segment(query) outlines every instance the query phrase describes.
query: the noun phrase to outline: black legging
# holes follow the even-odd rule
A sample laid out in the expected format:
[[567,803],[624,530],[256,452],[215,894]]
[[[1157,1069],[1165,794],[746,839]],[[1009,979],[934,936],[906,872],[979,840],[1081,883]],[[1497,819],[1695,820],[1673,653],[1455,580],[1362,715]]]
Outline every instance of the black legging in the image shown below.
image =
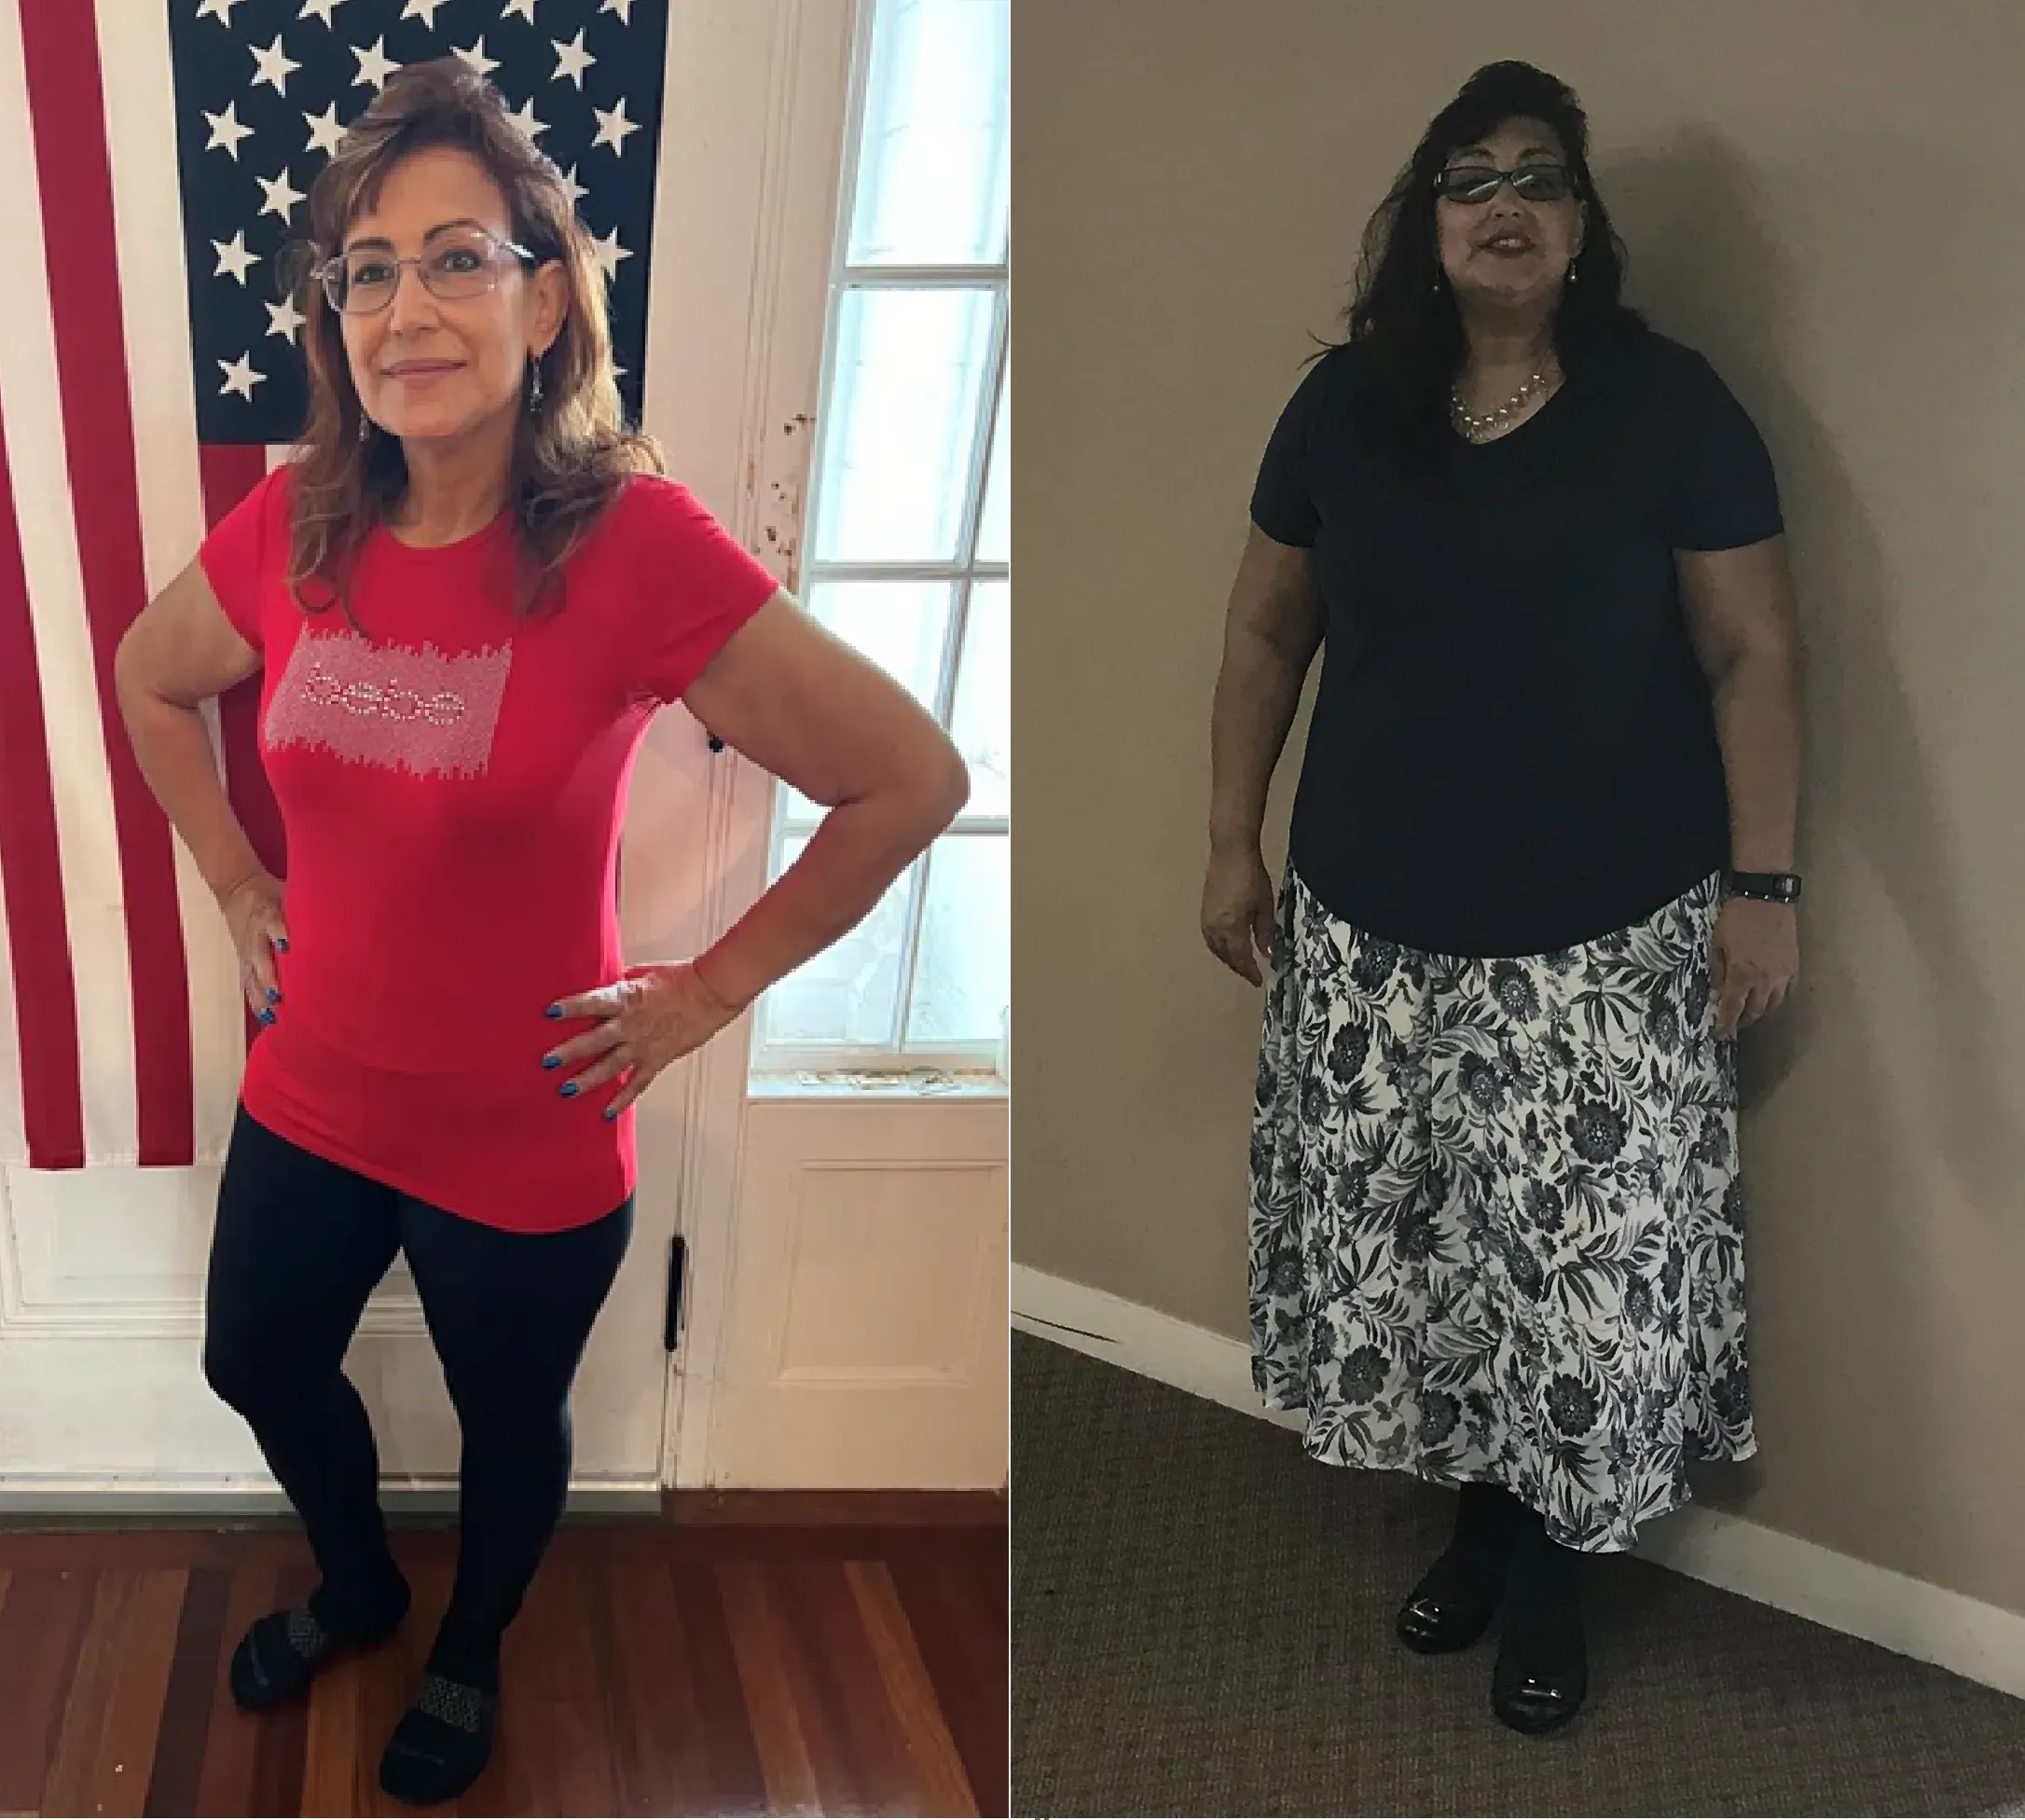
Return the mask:
[[395,1578],[378,1497],[378,1457],[365,1410],[341,1366],[369,1293],[405,1250],[461,1429],[461,1550],[453,1593],[437,1642],[436,1661],[475,1677],[495,1668],[498,1648],[563,1512],[572,1448],[568,1397],[592,1324],[613,1284],[631,1231],[632,1200],[590,1224],[555,1234],[511,1234],[451,1215],[298,1148],[260,1125],[240,1109],[225,1169],[208,1276],[204,1370],[212,1388],[250,1423],[269,1465],[302,1518],[324,1580],[324,1605],[384,1605],[383,1592]]

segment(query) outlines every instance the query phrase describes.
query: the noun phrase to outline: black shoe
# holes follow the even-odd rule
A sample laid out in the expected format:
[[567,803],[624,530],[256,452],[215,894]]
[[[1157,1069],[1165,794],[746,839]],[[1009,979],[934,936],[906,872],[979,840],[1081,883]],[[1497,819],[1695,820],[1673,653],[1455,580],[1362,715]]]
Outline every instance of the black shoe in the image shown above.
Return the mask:
[[1553,1543],[1543,1533],[1524,1537],[1512,1565],[1504,1632],[1492,1677],[1492,1708],[1496,1717],[1512,1730],[1529,1735],[1544,1734],[1566,1725],[1581,1710],[1589,1687],[1586,1644],[1576,1574],[1577,1552]]
[[454,1799],[475,1782],[489,1761],[498,1712],[498,1695],[493,1689],[468,1685],[430,1670],[425,1675],[415,1703],[399,1721],[383,1754],[379,1773],[381,1789],[393,1799],[411,1807],[435,1806]]
[[1499,1598],[1496,1592],[1458,1601],[1415,1592],[1402,1606],[1396,1617],[1395,1631],[1401,1644],[1417,1653],[1433,1655],[1469,1648],[1485,1632],[1497,1610]]
[[405,1618],[411,1599],[406,1582],[397,1577],[368,1602],[338,1606],[315,1594],[308,1606],[271,1613],[256,1620],[241,1638],[230,1661],[227,1680],[235,1703],[247,1713],[267,1711],[297,1696],[333,1658],[346,1651],[371,1647],[393,1634]]
[[1524,1508],[1500,1487],[1467,1484],[1461,1490],[1455,1536],[1449,1546],[1410,1594],[1395,1619],[1396,1634],[1405,1647],[1424,1655],[1466,1649],[1484,1634],[1504,1597],[1508,1570]]
[[1558,1729],[1574,1718],[1583,1704],[1588,1690],[1587,1661],[1562,1668],[1544,1677],[1509,1667],[1502,1648],[1494,1671],[1492,1704],[1495,1717],[1512,1730],[1529,1735],[1541,1735]]

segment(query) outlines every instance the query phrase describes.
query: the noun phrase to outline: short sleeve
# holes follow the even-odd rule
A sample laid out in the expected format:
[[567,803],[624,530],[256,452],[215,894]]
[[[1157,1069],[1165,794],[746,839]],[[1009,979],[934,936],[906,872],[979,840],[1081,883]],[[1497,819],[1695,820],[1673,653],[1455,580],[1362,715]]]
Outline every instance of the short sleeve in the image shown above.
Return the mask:
[[1666,517],[1669,545],[1675,549],[1708,551],[1743,547],[1779,535],[1784,526],[1771,458],[1752,419],[1705,359],[1691,353],[1683,364],[1672,430],[1661,429],[1676,445]]
[[1311,367],[1282,413],[1267,443],[1253,491],[1250,514],[1253,523],[1274,542],[1297,547],[1312,546],[1319,527],[1319,515],[1311,491],[1313,439],[1329,359],[1326,357]]
[[216,599],[235,630],[255,650],[265,650],[260,611],[264,584],[285,563],[288,531],[288,469],[284,466],[269,472],[210,531],[199,548],[199,561]]
[[685,487],[659,476],[639,475],[628,481],[624,521],[626,572],[634,584],[626,609],[637,636],[631,642],[631,687],[668,703],[678,700],[727,641],[779,588],[772,573],[739,544]]

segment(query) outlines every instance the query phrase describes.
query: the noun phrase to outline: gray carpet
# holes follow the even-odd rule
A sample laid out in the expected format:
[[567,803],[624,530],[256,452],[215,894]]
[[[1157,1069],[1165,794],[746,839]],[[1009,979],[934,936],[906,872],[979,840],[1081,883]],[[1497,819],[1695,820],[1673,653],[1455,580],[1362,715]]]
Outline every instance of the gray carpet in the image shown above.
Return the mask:
[[1981,1814],[2025,1812],[2025,1703],[1623,1556],[1597,1561],[1588,1581],[1592,1691],[1585,1712],[1562,1734],[1527,1741],[1495,1723],[1486,1706],[1495,1633],[1460,1657],[1418,1659],[1391,1640],[1393,1609],[1446,1539],[1450,1496],[1400,1476],[1329,1469],[1306,1461],[1293,1434],[1024,1335],[1013,1336],[1012,1813],[1026,1815]]

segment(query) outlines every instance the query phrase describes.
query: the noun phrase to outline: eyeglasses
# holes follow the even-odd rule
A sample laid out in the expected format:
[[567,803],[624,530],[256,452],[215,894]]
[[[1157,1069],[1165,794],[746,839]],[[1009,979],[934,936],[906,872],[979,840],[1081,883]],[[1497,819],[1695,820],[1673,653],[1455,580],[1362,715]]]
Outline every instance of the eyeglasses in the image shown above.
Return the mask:
[[1439,195],[1454,201],[1479,205],[1490,201],[1508,181],[1516,195],[1528,201],[1551,202],[1566,199],[1573,191],[1574,182],[1565,166],[1539,161],[1507,172],[1495,167],[1465,165],[1446,168],[1437,174],[1434,185]]
[[338,255],[317,267],[311,275],[321,281],[331,308],[344,314],[367,315],[385,310],[393,300],[404,267],[414,266],[430,294],[443,300],[467,299],[489,293],[497,287],[501,265],[507,255],[531,265],[536,256],[523,247],[476,228],[458,228],[443,234],[423,255],[397,259],[384,250],[367,249]]

